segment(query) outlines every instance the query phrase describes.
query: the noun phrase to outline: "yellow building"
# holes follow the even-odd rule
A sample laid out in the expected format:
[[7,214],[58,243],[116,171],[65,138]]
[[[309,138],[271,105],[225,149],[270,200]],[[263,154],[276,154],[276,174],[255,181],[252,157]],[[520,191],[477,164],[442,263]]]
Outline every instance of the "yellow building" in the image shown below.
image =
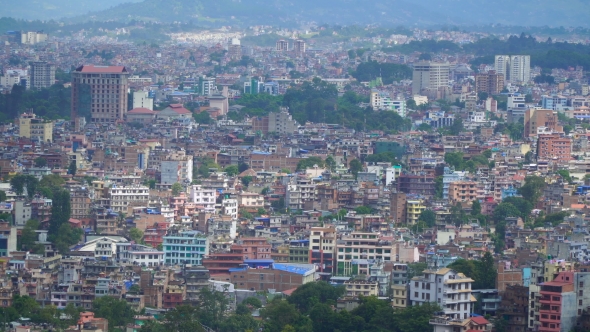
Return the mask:
[[396,284],[398,285],[393,285],[391,286],[393,295],[392,302],[392,306],[395,308],[403,308],[407,307],[407,285],[403,284]]
[[407,201],[407,205],[406,220],[407,224],[415,224],[418,220],[420,215],[426,208],[422,200],[409,200]]
[[344,285],[346,290],[346,296],[353,297],[358,297],[359,295],[368,296],[378,296],[378,283],[375,281],[351,280],[349,281],[345,281]]
[[19,119],[19,136],[42,142],[52,142],[53,138],[53,122],[44,119],[36,118],[36,115],[32,113],[23,113]]

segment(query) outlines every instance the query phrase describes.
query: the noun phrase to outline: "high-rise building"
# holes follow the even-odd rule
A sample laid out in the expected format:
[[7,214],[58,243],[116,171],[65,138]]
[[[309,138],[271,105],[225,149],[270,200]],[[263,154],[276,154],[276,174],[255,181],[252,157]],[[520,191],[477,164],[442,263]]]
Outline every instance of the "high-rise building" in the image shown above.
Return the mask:
[[419,62],[414,65],[412,92],[414,94],[421,94],[421,90],[428,89],[435,90],[441,87],[447,87],[449,83],[450,63]]
[[530,55],[514,55],[510,56],[506,55],[495,55],[495,69],[496,73],[504,75],[504,79],[511,82],[515,83],[520,82],[528,82],[530,79]]
[[128,83],[127,79],[129,74],[127,70],[124,66],[104,66],[84,65],[77,68],[72,74],[72,105],[71,112],[73,121],[79,116],[90,115],[92,123],[113,123],[119,120],[123,120],[127,109],[128,101]]
[[30,62],[30,88],[36,89],[47,88],[54,84],[55,80],[55,67],[47,62],[43,61]]
[[233,38],[229,41],[228,46],[228,54],[231,59],[235,61],[238,61],[242,59],[242,49],[240,41],[241,40],[237,38]]
[[490,71],[486,73],[475,74],[475,88],[476,92],[485,92],[491,95],[495,95],[500,94],[504,86],[504,75],[496,73],[496,71]]
[[276,42],[276,50],[279,51],[289,51],[289,42],[286,40],[281,39]]
[[300,55],[304,54],[306,51],[306,45],[305,41],[298,39],[300,40],[295,40],[294,43],[293,48],[296,53]]
[[530,55],[513,55],[510,59],[510,72],[509,76],[511,82],[526,82],[530,81]]

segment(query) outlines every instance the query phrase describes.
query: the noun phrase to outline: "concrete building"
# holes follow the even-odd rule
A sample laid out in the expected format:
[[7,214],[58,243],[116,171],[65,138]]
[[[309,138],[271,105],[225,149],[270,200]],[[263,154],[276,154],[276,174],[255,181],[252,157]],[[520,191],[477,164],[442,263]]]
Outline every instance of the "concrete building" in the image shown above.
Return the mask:
[[432,270],[425,270],[423,275],[412,278],[409,285],[410,301],[410,305],[420,305],[424,303],[433,302],[440,305],[445,316],[455,319],[466,319],[471,315],[473,303],[477,300],[471,295],[471,286],[474,280],[467,277],[463,274],[447,268],[442,268],[436,271]]
[[245,289],[255,291],[267,291],[270,289],[280,292],[293,289],[309,282],[315,281],[315,266],[311,264],[272,263],[268,268],[257,269],[247,268],[234,269],[230,272],[231,282],[235,285],[236,289]]
[[361,295],[364,296],[379,296],[378,289],[378,282],[374,281],[352,280],[344,281],[345,292],[346,290],[346,296],[351,297],[357,297]]
[[164,264],[169,265],[181,265],[185,264],[198,265],[202,265],[202,260],[204,256],[209,254],[209,246],[207,236],[197,231],[182,231],[172,230],[163,238]]
[[495,55],[495,69],[496,73],[503,75],[505,80],[514,83],[525,83],[530,81],[530,55],[514,55],[510,56],[506,55]]
[[133,94],[132,107],[133,109],[137,108],[141,108],[146,109],[153,111],[153,98],[149,98],[149,93],[146,91],[134,91]]
[[337,246],[337,265],[336,274],[342,276],[359,275],[358,265],[353,263],[354,260],[367,260],[396,261],[395,252],[395,246],[390,242],[379,240],[379,233],[352,232],[350,235],[343,235]]
[[306,51],[306,43],[304,40],[298,39],[299,40],[295,40],[293,44],[293,51],[298,55],[303,55]]
[[309,262],[317,266],[319,272],[333,273],[336,265],[336,231],[334,227],[312,227],[310,231],[309,252]]
[[406,221],[407,211],[407,202],[406,193],[396,192],[391,194],[390,213],[391,218],[393,218],[393,222],[397,224],[404,223]]
[[228,55],[232,61],[238,61],[242,59],[242,49],[240,39],[236,38],[233,38],[229,41],[228,46]]
[[30,88],[36,89],[47,88],[51,87],[55,82],[55,66],[50,64],[45,61],[36,61],[30,63]]
[[[211,213],[215,212],[215,206],[217,195],[215,189],[206,189],[199,185],[191,185],[189,194],[190,196],[190,201],[195,204],[202,207],[205,212]],[[237,201],[234,199],[232,200],[235,201],[235,205],[234,209],[237,209]],[[235,213],[237,214],[237,210]]]
[[276,42],[276,51],[289,51],[289,43],[287,40],[281,39]]
[[124,66],[104,66],[84,65],[77,68],[72,74],[72,99],[71,118],[73,121],[80,116],[90,116],[93,123],[112,123],[124,119],[128,105],[128,84],[127,79],[129,74],[127,70]]
[[502,74],[496,73],[496,71],[490,71],[486,73],[480,73],[475,75],[475,91],[479,93],[480,92],[485,92],[491,95],[497,95],[503,90],[504,86],[504,75]]
[[537,147],[537,160],[551,160],[568,161],[572,159],[572,142],[570,138],[563,136],[559,134],[542,134],[538,136]]
[[421,200],[408,200],[407,202],[406,219],[406,224],[411,225],[413,225],[417,223],[419,219],[420,215],[426,208],[423,201]]
[[458,202],[472,202],[477,199],[477,183],[473,181],[458,181],[450,183],[449,188],[449,195],[448,199],[452,204],[456,204]]
[[22,137],[29,138],[32,140],[40,142],[53,142],[53,129],[54,125],[52,121],[37,118],[35,114],[31,113],[23,113],[19,119],[19,136]]
[[136,186],[123,186],[121,187],[114,185],[109,189],[110,205],[112,210],[117,213],[119,212],[126,213],[128,212],[128,206],[147,206],[149,199],[149,188],[144,186],[134,185]]
[[539,127],[544,127],[553,132],[559,133],[563,132],[563,127],[559,125],[558,117],[556,112],[552,110],[544,109],[527,109],[524,114],[524,137],[537,136],[539,131]]
[[47,41],[48,35],[42,31],[20,31],[20,43],[23,44],[29,45],[33,45]]
[[413,75],[412,94],[420,94],[425,89],[430,89],[435,90],[441,87],[447,87],[449,83],[450,63],[445,63],[423,62],[419,62],[414,65]]

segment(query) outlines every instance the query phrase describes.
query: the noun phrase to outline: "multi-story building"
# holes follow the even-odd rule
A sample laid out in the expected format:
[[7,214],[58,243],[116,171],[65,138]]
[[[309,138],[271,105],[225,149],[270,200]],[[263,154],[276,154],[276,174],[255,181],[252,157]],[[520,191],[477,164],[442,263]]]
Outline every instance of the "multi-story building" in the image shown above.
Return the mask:
[[550,130],[550,131],[559,133],[563,132],[563,127],[559,125],[558,117],[556,112],[552,110],[542,109],[527,109],[524,114],[524,137],[537,136],[540,127],[544,127],[545,131]]
[[516,285],[511,285],[506,287],[501,299],[500,305],[496,314],[498,317],[502,317],[507,322],[506,331],[509,332],[521,332],[527,330],[528,310],[529,306],[528,287]]
[[441,306],[445,316],[455,319],[467,319],[470,315],[472,311],[472,305],[476,301],[471,292],[471,286],[474,280],[462,274],[448,268],[443,268],[436,271],[432,270],[425,270],[423,275],[412,278],[409,285],[409,299],[411,305],[420,305],[424,303],[434,302]]
[[298,55],[303,55],[306,51],[306,42],[303,40],[299,39],[294,41],[293,48],[294,52]]
[[289,51],[289,44],[288,40],[281,39],[276,42],[276,51]]
[[572,143],[571,139],[560,134],[542,134],[538,135],[537,148],[537,160],[551,160],[568,161],[572,159]]
[[230,59],[234,61],[238,61],[242,59],[242,49],[240,41],[241,40],[237,38],[233,38],[229,41],[228,46],[228,55]]
[[473,181],[458,181],[450,183],[449,187],[449,191],[448,198],[451,203],[456,204],[458,202],[472,202],[477,199],[477,183]]
[[54,125],[52,121],[46,120],[39,118],[38,119],[34,113],[23,113],[19,118],[19,136],[22,137],[29,138],[32,140],[40,142],[53,142],[53,129]]
[[123,120],[128,106],[128,84],[127,79],[129,74],[127,70],[124,66],[104,66],[84,65],[77,68],[72,74],[72,101],[71,117],[73,121],[80,116],[90,116],[93,123],[113,123],[120,120]]
[[405,100],[396,100],[391,98],[390,96],[375,89],[373,89],[370,94],[370,104],[374,110],[385,110],[394,111],[402,117],[406,117],[406,104]]
[[390,214],[393,219],[393,222],[397,224],[405,223],[407,214],[407,198],[405,193],[399,192],[395,192],[390,194],[391,199],[390,206]]
[[358,266],[352,262],[361,259],[367,260],[396,261],[394,245],[390,242],[384,241],[380,239],[380,233],[375,233],[353,232],[348,235],[343,235],[337,246],[337,265],[336,274],[341,276],[358,275]]
[[514,55],[510,56],[506,55],[495,55],[495,70],[498,74],[502,74],[505,80],[515,83],[519,83],[526,82],[530,81],[530,55]]
[[36,61],[30,63],[30,87],[33,89],[49,88],[51,86],[55,83],[55,66],[50,64],[45,61]]
[[196,231],[184,231],[170,230],[168,234],[163,237],[164,264],[169,265],[181,265],[185,264],[202,265],[203,256],[208,255],[209,251],[208,238],[203,234]]
[[110,205],[111,209],[115,212],[128,213],[128,206],[146,206],[149,200],[149,188],[144,186],[137,185],[133,186],[118,186],[114,185],[109,189]]
[[568,98],[564,96],[560,95],[543,95],[541,98],[541,107],[544,109],[552,110],[556,111],[560,110],[563,111],[565,107],[566,109],[568,106]]
[[310,231],[309,244],[309,263],[315,264],[320,272],[333,273],[336,265],[336,231],[334,227],[312,227]]
[[450,63],[445,63],[423,62],[414,63],[412,90],[412,93],[418,95],[425,89],[437,89],[440,87],[447,87],[449,83]]
[[540,285],[540,297],[539,324],[538,331],[545,332],[564,332],[571,331],[574,327],[576,322],[578,309],[574,281],[574,272],[564,272],[559,274],[555,280],[545,282]]
[[379,296],[378,287],[378,282],[374,281],[352,280],[344,281],[344,285],[347,297],[357,297],[361,295],[366,297],[371,296]]
[[503,90],[504,86],[504,75],[496,72],[497,71],[490,71],[486,73],[480,73],[475,75],[475,92],[485,92],[491,95],[497,95]]
[[397,180],[397,191],[408,194],[417,194],[425,196],[425,198],[430,198],[434,197],[435,190],[434,175],[423,175],[401,174]]
[[91,199],[91,191],[87,187],[77,186],[70,189],[71,214],[71,218],[80,220],[90,217],[92,200]]
[[411,225],[413,225],[417,223],[421,214],[426,208],[423,201],[421,200],[408,200],[407,203],[406,220],[406,224]]
[[269,268],[259,269],[245,268],[235,269],[230,272],[231,277],[231,281],[237,289],[245,289],[257,291],[267,291],[272,288],[278,292],[296,288],[306,283],[314,281],[315,267],[313,264],[289,264],[273,263]]

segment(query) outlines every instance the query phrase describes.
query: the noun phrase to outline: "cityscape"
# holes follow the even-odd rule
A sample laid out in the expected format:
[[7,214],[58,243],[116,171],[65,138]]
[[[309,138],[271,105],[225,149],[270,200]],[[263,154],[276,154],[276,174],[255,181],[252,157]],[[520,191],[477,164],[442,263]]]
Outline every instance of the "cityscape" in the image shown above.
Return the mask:
[[[163,331],[305,331],[564,332],[590,330],[590,30],[571,16],[572,27],[542,25],[472,24],[471,20],[433,23],[430,10],[415,25],[395,19],[370,23],[347,23],[346,8],[307,17],[293,5],[293,17],[278,19],[285,9],[271,2],[266,10],[254,1],[249,12],[240,1],[232,1],[225,17],[207,6],[200,15],[185,13],[172,22],[163,12],[144,17],[151,0],[122,4],[113,0],[105,8],[80,1],[89,15],[83,21],[73,9],[49,20],[31,8],[31,18],[0,18],[0,324],[3,331],[25,332],[40,331],[146,332]],[[277,14],[265,24],[252,24],[257,15]],[[338,24],[317,21],[320,16],[342,19]],[[406,20],[414,18],[416,8],[408,7]],[[24,11],[7,6],[10,14]]]

